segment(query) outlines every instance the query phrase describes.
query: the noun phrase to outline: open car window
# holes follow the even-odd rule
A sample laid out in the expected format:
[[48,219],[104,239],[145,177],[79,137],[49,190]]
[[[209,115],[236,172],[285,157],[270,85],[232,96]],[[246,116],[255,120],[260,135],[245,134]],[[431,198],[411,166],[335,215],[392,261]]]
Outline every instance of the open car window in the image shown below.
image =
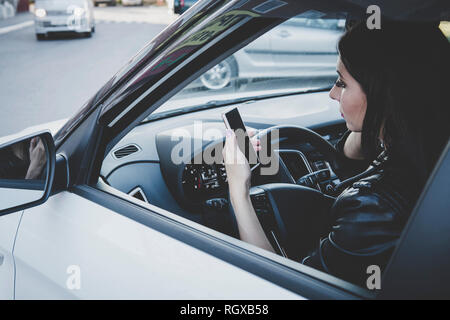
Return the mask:
[[[173,150],[171,143],[173,133],[189,132],[198,121],[220,130],[224,129],[220,107],[226,108],[240,101],[249,100],[255,97],[273,97],[278,100],[265,99],[264,106],[255,104],[246,117],[254,115],[273,120],[274,113],[282,120],[271,124],[276,125],[295,118],[298,125],[304,125],[303,119],[310,117],[318,125],[335,120],[338,115],[336,106],[332,105],[327,92],[336,80],[337,42],[344,31],[345,19],[330,19],[294,17],[270,30],[199,76],[157,109],[116,144],[103,161],[98,187],[108,192],[114,189],[141,201],[239,240],[230,217],[222,213],[206,213],[204,205],[211,199],[226,198],[226,178],[223,166],[199,167],[168,165],[167,157]],[[341,135],[345,126],[341,125],[325,136],[333,141]],[[203,145],[221,140],[220,134],[203,139]],[[302,267],[298,256],[288,262]],[[295,154],[287,154],[288,160],[299,161]],[[301,94],[317,90],[317,95],[311,96]],[[286,104],[285,110],[280,110],[280,104]],[[246,106],[242,105],[241,110],[245,112]]]
[[[345,19],[306,18],[298,15],[275,27],[247,45],[224,59],[191,82],[147,117],[113,147],[104,160],[101,171],[101,183],[120,191],[142,202],[148,203],[176,215],[238,239],[232,219],[221,213],[205,214],[205,204],[221,209],[224,204],[219,199],[225,199],[227,190],[226,177],[223,166],[169,164],[176,140],[195,132],[195,122],[207,123],[204,129],[219,129],[219,134],[188,141],[189,146],[193,145],[187,156],[194,158],[198,145],[202,148],[223,138],[220,132],[224,127],[221,117],[224,108],[245,102],[240,108],[256,128],[271,125],[281,125],[288,122],[294,125],[322,128],[321,135],[331,143],[336,142],[346,129],[336,110],[329,106],[328,91],[336,80],[336,64],[338,59],[337,42],[344,32]],[[308,174],[309,164],[317,169],[326,169],[327,163],[318,158],[310,163],[292,149],[281,156],[295,181]],[[301,265],[300,258],[306,255],[290,256],[289,264]],[[306,144],[302,152],[307,155],[318,152]],[[252,103],[265,96],[265,105]],[[333,125],[333,131],[325,125],[338,122],[342,125]],[[300,163],[300,173],[294,172]],[[440,28],[449,28],[444,22]]]
[[344,31],[345,19],[313,19],[295,16],[280,24],[204,73],[156,110],[144,121],[161,118],[176,111],[190,111],[190,107],[206,106],[210,104],[215,105],[235,99],[248,99],[256,96],[306,91],[311,89],[330,88],[336,79],[337,41]]

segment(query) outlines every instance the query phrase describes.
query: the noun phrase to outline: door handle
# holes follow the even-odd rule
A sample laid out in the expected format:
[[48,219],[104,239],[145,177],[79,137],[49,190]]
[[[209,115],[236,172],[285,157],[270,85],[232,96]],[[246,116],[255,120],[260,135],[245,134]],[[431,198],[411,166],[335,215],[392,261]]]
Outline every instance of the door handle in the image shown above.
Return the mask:
[[280,37],[285,38],[290,36],[290,32],[286,30],[282,30],[278,33]]

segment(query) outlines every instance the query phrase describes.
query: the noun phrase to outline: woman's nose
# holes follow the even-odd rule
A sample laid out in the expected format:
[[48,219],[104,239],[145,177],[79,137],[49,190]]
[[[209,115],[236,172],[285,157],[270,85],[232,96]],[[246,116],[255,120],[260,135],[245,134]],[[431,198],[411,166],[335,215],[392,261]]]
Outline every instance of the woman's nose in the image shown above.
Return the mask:
[[329,93],[329,97],[334,100],[339,101],[339,95],[337,91],[338,91],[336,85],[334,85],[330,91]]

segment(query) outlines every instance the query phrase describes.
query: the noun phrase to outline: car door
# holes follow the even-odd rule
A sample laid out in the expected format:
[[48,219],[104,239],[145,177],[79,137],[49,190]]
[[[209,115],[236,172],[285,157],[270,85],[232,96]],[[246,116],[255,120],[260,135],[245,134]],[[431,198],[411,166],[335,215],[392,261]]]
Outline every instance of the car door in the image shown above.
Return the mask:
[[244,78],[253,78],[266,76],[270,76],[275,70],[275,65],[273,60],[272,49],[270,39],[270,32],[265,34],[264,34],[257,39],[253,41],[243,48],[235,53],[233,56],[236,61],[239,74],[239,77]]
[[[49,161],[47,152],[53,150],[48,146],[44,136],[51,137],[50,133],[42,133],[30,134],[29,130],[23,130],[21,133],[0,138],[0,300],[14,299],[15,263],[13,254],[16,237],[23,211],[27,206],[40,203],[40,199],[45,196],[46,173],[50,172],[49,168],[51,161]],[[42,149],[38,156],[43,166],[32,166],[29,160],[25,157],[21,151],[34,148],[42,143]],[[30,146],[32,139],[34,147]],[[34,160],[38,158],[35,155]],[[45,174],[40,171],[44,170]]]
[[307,19],[303,18],[293,17],[270,31],[273,56],[274,63],[283,76],[305,76],[318,75],[333,76],[335,73],[335,68],[338,54],[336,47],[337,40],[341,36],[343,31],[338,28],[338,20]]
[[14,283],[15,269],[13,255],[13,251],[16,234],[23,211],[19,211],[11,214],[0,216],[0,300],[14,299]]
[[[130,211],[138,220],[150,217],[151,213],[125,201],[116,199],[111,195],[89,187],[77,188],[74,192],[64,191],[50,197],[45,204],[25,211],[22,220],[15,246],[14,254],[16,261],[16,299],[168,299],[302,299],[298,295],[209,254],[195,248],[104,206],[116,202],[114,206]],[[153,219],[164,219],[154,214]]]
[[[170,60],[171,64],[166,65],[157,60],[128,68],[126,74],[132,70],[132,75],[113,86],[109,95],[110,82],[72,119],[60,130],[55,140],[57,151],[67,162],[67,169],[56,166],[54,194],[43,204],[25,211],[18,232],[14,250],[16,265],[16,298],[102,298],[205,299],[245,299],[358,298],[367,296],[362,289],[316,270],[258,248],[142,202],[122,193],[118,194],[103,185],[96,186],[104,156],[131,128],[132,124],[141,121],[185,80],[192,80],[199,75],[198,66],[207,69],[202,53],[209,54],[221,45],[219,38],[211,47],[205,45],[205,51],[197,50],[185,59]],[[180,44],[168,43],[165,52],[173,58]],[[242,41],[242,32],[229,32],[236,37],[231,42]],[[62,184],[57,180],[67,177],[67,182]],[[231,28],[245,28],[243,23]],[[270,20],[261,20],[266,24],[274,22]],[[265,27],[258,22],[254,27]],[[162,53],[160,58],[169,61]],[[208,18],[201,24],[208,25]],[[190,38],[189,32],[182,37]],[[225,37],[228,32],[218,33]]]

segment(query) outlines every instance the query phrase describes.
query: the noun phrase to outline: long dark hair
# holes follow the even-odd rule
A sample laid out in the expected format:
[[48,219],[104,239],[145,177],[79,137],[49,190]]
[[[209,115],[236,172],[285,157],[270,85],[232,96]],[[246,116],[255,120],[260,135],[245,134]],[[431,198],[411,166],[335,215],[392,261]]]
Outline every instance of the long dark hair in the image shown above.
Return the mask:
[[438,27],[438,23],[421,23],[382,21],[381,29],[369,30],[363,22],[356,23],[343,35],[338,44],[341,61],[349,72],[361,86],[367,97],[367,108],[362,129],[362,148],[366,158],[374,159],[379,148],[380,132],[390,161],[410,170],[422,185],[425,182],[442,150],[449,138],[450,127],[449,120],[450,68],[450,44]]

